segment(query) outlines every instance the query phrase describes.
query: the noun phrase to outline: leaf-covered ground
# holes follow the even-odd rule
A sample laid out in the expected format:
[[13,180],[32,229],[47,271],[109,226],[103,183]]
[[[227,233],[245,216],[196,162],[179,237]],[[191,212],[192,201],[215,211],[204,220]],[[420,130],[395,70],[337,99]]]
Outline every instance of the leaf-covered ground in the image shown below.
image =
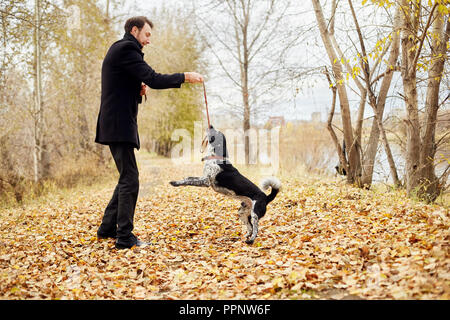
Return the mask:
[[[152,247],[115,250],[113,240],[96,240],[96,231],[106,205],[112,194],[114,183],[56,195],[23,207],[5,210],[0,213],[0,298],[5,299],[450,299],[449,210],[437,205],[427,205],[410,200],[400,193],[379,193],[350,187],[340,180],[314,177],[281,177],[284,189],[269,206],[267,214],[260,224],[260,232],[253,246],[243,243],[245,228],[237,218],[238,201],[222,196],[209,189],[189,187],[173,188],[167,182],[172,179],[201,174],[201,165],[175,167],[168,160],[150,159],[140,156],[141,189],[135,216],[135,233],[140,239],[154,243]],[[255,170],[241,170],[257,183],[261,178]]]

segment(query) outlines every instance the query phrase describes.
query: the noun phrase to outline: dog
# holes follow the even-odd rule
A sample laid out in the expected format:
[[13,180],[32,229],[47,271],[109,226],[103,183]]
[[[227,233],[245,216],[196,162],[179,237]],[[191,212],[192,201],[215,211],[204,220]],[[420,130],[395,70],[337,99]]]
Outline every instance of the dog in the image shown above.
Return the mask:
[[[239,219],[247,226],[246,243],[253,244],[258,233],[258,221],[265,215],[267,206],[276,196],[281,188],[281,182],[275,177],[270,177],[263,180],[261,189],[243,175],[229,162],[225,136],[219,131],[210,126],[207,130],[205,140],[207,144],[207,151],[206,156],[201,160],[204,162],[203,177],[188,177],[182,180],[168,182],[173,186],[187,186],[210,187],[217,192],[241,200],[241,206],[238,212]],[[267,191],[271,187],[270,195],[266,195],[262,190]]]

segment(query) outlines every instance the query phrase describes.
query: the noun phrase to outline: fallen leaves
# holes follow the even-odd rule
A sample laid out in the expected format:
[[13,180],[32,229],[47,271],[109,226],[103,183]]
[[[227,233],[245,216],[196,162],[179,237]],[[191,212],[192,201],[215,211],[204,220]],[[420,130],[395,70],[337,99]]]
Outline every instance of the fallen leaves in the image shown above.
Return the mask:
[[361,257],[366,258],[368,258],[369,254],[369,248],[366,246],[362,246],[364,247],[359,248]]
[[[294,177],[281,177],[284,189],[269,206],[266,216],[260,223],[260,232],[253,247],[243,243],[245,228],[237,217],[239,202],[203,188],[171,188],[166,181],[202,172],[201,166],[172,167],[168,160],[151,159],[150,164],[159,167],[155,170],[144,167],[140,169],[142,185],[135,216],[135,234],[143,240],[151,242],[154,246],[117,251],[112,240],[97,241],[95,235],[105,207],[113,190],[113,183],[100,189],[74,193],[71,198],[56,197],[48,202],[1,211],[0,219],[0,297],[6,299],[301,299],[358,297],[372,299],[450,299],[449,214],[446,208],[410,201],[401,193],[382,194],[350,187],[336,181],[312,177],[299,180]],[[257,173],[243,170],[254,182],[260,178]]]

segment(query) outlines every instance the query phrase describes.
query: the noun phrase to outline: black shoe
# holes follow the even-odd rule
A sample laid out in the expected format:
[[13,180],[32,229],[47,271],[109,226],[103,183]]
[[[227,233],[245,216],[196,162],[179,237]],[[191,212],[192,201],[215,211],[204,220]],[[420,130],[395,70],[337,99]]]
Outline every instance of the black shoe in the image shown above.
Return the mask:
[[123,244],[119,243],[116,241],[115,247],[120,250],[121,249],[129,249],[135,246],[138,247],[144,247],[152,244],[149,242],[144,242],[137,239],[136,243],[132,244],[134,245]]
[[116,233],[105,233],[97,232],[97,239],[101,240],[102,239],[115,239],[117,237]]

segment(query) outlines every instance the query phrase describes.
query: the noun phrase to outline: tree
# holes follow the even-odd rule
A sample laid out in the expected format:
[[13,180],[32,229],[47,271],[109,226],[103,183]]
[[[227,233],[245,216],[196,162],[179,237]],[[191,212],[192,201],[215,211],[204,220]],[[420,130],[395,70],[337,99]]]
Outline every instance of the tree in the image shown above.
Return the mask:
[[[391,35],[391,42],[386,48],[379,59],[376,61],[374,70],[371,68],[366,50],[366,46],[354,7],[351,0],[348,0],[349,5],[360,43],[360,50],[357,54],[367,58],[361,60],[361,65],[363,72],[363,81],[366,83],[364,88],[357,80],[358,87],[362,87],[361,91],[364,98],[368,95],[368,101],[374,112],[374,118],[371,135],[368,145],[366,159],[370,164],[369,166],[364,164],[364,167],[369,169],[364,175],[362,181],[362,185],[370,185],[371,183],[373,168],[373,163],[375,158],[376,150],[375,146],[377,146],[380,134],[382,139],[391,173],[395,186],[400,187],[401,184],[388,140],[384,129],[382,120],[387,96],[395,68],[396,62],[399,55],[399,38],[398,34],[399,30],[400,21],[399,9],[396,10]],[[374,81],[372,78],[377,65],[389,46],[391,47],[389,56],[386,67],[386,71],[379,76]],[[383,76],[383,80],[377,97],[374,88],[374,84]],[[356,137],[360,137],[361,131],[359,131]],[[384,50],[380,46],[380,51]]]
[[34,61],[33,65],[34,73],[34,108],[33,112],[34,128],[34,149],[33,154],[34,166],[34,181],[37,182],[49,175],[49,165],[48,152],[45,137],[45,127],[44,108],[42,96],[42,71],[41,48],[41,4],[40,0],[35,0],[34,11],[34,35],[33,39],[34,53]]
[[[440,193],[442,184],[434,173],[434,161],[436,149],[435,136],[436,121],[437,113],[441,105],[439,101],[439,90],[443,75],[444,64],[447,58],[447,53],[449,36],[448,1],[444,0],[429,1],[427,5],[419,1],[413,1],[403,0],[400,2],[402,15],[402,33],[401,37],[402,59],[401,75],[402,75],[405,104],[407,115],[406,123],[407,131],[406,162],[406,184],[408,194],[429,201],[434,201]],[[418,77],[421,65],[428,69],[428,83],[425,104],[426,113],[425,124],[421,126],[419,115],[418,86]],[[423,55],[424,43],[430,43],[430,59]],[[433,32],[428,31],[433,25]]]
[[[342,117],[344,141],[348,150],[348,160],[343,163],[347,174],[347,182],[361,185],[361,162],[359,148],[354,137],[351,119],[350,108],[346,86],[344,84],[344,74],[343,67],[341,63],[341,59],[336,52],[331,39],[333,32],[329,33],[321,5],[319,0],[312,0],[317,21],[321,37],[329,59],[332,64],[332,69],[337,85],[337,89],[336,90],[339,97],[340,107]],[[344,159],[342,150],[338,149],[341,161]]]
[[[424,129],[422,135],[422,140],[420,158],[420,163],[422,168],[421,179],[420,183],[421,185],[420,195],[430,200],[434,200],[444,189],[449,172],[449,170],[439,178],[436,175],[434,162],[437,150],[436,135],[437,114],[443,103],[439,101],[440,93],[440,85],[442,82],[444,69],[448,48],[448,44],[450,32],[450,22],[447,14],[447,21],[445,24],[445,17],[439,13],[435,13],[436,16],[432,33],[431,52],[431,57],[428,76],[428,80],[425,107],[426,117]],[[448,93],[444,101],[449,98]]]
[[[341,105],[345,146],[360,147],[362,161],[360,186],[370,186],[372,181],[373,167],[380,137],[383,143],[394,183],[397,187],[401,185],[387,135],[383,126],[383,115],[394,73],[401,70],[407,113],[406,181],[408,193],[417,189],[419,184],[431,193],[431,186],[442,186],[442,179],[438,179],[430,173],[434,167],[434,129],[436,125],[437,110],[442,103],[438,103],[439,83],[443,76],[443,72],[448,36],[443,27],[448,18],[444,16],[448,9],[443,5],[446,1],[437,1],[424,11],[421,2],[409,1],[395,2],[383,0],[372,0],[372,6],[384,9],[387,17],[392,16],[390,32],[378,23],[363,28],[360,24],[363,17],[359,16],[354,7],[353,1],[348,0],[348,6],[342,14],[344,17],[351,14],[354,32],[347,30],[347,40],[353,46],[342,49],[335,36],[334,27],[339,2],[331,1],[331,17],[327,25],[319,0],[313,2],[321,35],[332,69],[332,76],[326,71],[333,93],[333,112],[337,94]],[[433,67],[429,70],[427,101],[427,117],[421,137],[421,129],[418,104],[417,72],[429,65]],[[356,125],[353,129],[348,121],[348,98],[345,88],[349,84],[349,75],[359,90],[360,100]],[[369,138],[365,148],[361,137],[364,106],[367,102],[371,106],[374,114]],[[345,171],[353,176],[352,166],[359,165],[347,158],[331,125],[332,115],[331,112],[328,126]],[[430,43],[430,50],[435,58],[429,59],[421,52],[424,43]],[[358,57],[359,65],[350,65],[349,52],[353,52]],[[433,17],[434,8],[440,15],[440,21]],[[433,23],[435,32],[431,34],[427,31]],[[371,40],[369,35],[375,32],[377,36],[376,40]],[[353,182],[354,178],[348,176],[348,182]],[[354,132],[354,138],[349,140],[351,132]],[[423,170],[426,166],[428,170],[426,176]],[[389,52],[388,59],[383,58]],[[366,1],[362,1],[363,9]],[[367,50],[373,45],[373,50]],[[358,39],[358,44],[353,39]],[[381,86],[377,85],[381,80]]]
[[[227,81],[233,85],[231,91],[238,90],[240,97],[241,103],[232,99],[233,94],[227,93],[221,102],[237,112],[243,119],[242,126],[245,137],[244,145],[245,151],[245,163],[249,164],[250,144],[248,133],[251,126],[251,116],[263,110],[258,105],[270,96],[275,90],[283,87],[284,78],[283,65],[290,50],[299,39],[301,34],[294,26],[296,20],[292,18],[292,7],[290,1],[284,1],[266,0],[262,1],[250,0],[230,0],[222,1],[210,0],[204,5],[195,7],[195,15],[198,22],[197,29],[203,40],[215,57]],[[213,9],[215,14],[211,15]]]
[[[42,0],[29,1],[2,1],[0,8],[0,33],[2,34],[0,52],[0,100],[2,132],[0,150],[5,166],[1,168],[0,179],[14,183],[18,178],[35,182],[33,186],[38,186],[61,173],[67,160],[74,162],[74,153],[78,160],[91,153],[90,159],[96,158],[93,152],[93,137],[100,94],[100,70],[103,57],[114,32],[104,18],[104,14],[96,1],[64,1],[64,7],[59,7],[54,1]],[[73,4],[80,12],[78,24],[75,28],[69,22],[67,9]],[[75,173],[88,165],[81,166],[82,159],[76,167]]]

